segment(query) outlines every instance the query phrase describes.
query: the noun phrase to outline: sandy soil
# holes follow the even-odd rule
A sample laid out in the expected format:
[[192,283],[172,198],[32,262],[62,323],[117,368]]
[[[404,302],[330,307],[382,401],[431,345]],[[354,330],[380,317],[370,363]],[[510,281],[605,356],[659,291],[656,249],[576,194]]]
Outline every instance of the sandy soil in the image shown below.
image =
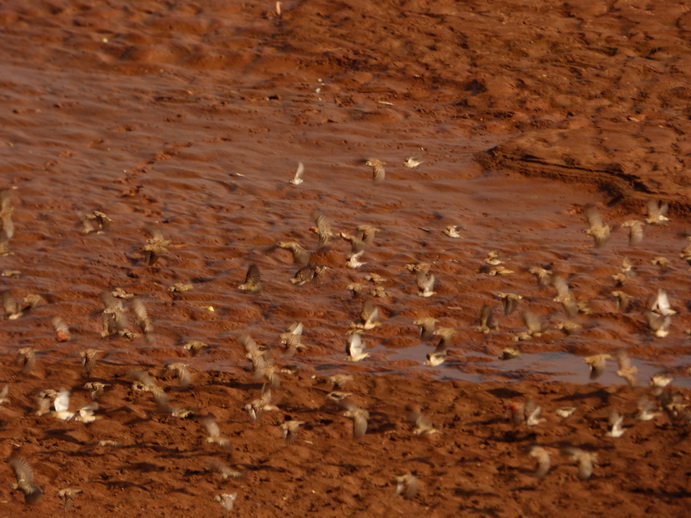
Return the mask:
[[[0,48],[0,188],[8,191],[16,229],[0,262],[2,291],[16,299],[39,293],[41,304],[0,326],[3,360],[0,383],[8,385],[9,399],[0,409],[2,458],[20,455],[32,465],[45,495],[28,507],[19,492],[11,492],[12,469],[2,468],[0,498],[12,516],[61,511],[58,489],[80,488],[71,512],[92,515],[224,515],[214,495],[237,492],[234,515],[412,515],[543,516],[566,510],[578,516],[683,516],[690,505],[688,424],[682,411],[641,422],[632,417],[652,375],[663,370],[675,378],[665,393],[688,399],[691,382],[689,263],[679,256],[689,243],[691,12],[683,2],[565,2],[345,1],[283,2],[280,17],[272,2],[9,2],[0,5],[3,44]],[[311,258],[327,268],[317,282],[295,287],[288,281],[299,268],[276,242],[295,240],[311,251],[317,248],[313,216],[318,210],[336,231],[352,233],[359,224],[379,229],[357,270],[345,266],[350,246],[340,238]],[[35,395],[46,389],[72,389],[72,411],[90,399],[80,375],[79,352],[92,347],[102,352],[92,378],[112,385],[99,402],[98,421],[86,424],[36,415]],[[238,339],[246,332],[273,351],[277,366],[296,365],[274,391],[279,409],[252,420],[242,408],[262,392]],[[156,329],[147,337],[101,336],[102,293],[118,287],[142,299]],[[353,374],[350,400],[371,412],[368,433],[355,441],[343,409],[326,399],[329,375]],[[380,309],[382,324],[362,334],[370,356],[358,364],[345,361],[346,333],[368,298]],[[414,321],[424,316],[455,330],[445,363],[434,368],[422,364],[433,348],[419,339]],[[150,393],[132,391],[129,370],[145,368],[168,393],[172,405],[194,408],[194,415],[181,420],[157,411]],[[614,361],[593,385],[582,357],[625,349],[638,371],[636,388],[618,378]],[[565,278],[583,309],[568,317],[552,286],[540,287],[529,269],[540,265]],[[666,337],[655,337],[648,326],[646,300],[664,289],[675,312]],[[669,203],[669,223],[645,226],[641,244],[630,244],[625,221],[644,221],[649,200]],[[507,404],[530,399],[542,407],[546,423],[515,427],[505,416]],[[561,451],[570,444],[600,455],[589,481],[578,480],[576,465]],[[421,261],[429,262],[437,283],[433,297],[418,297],[415,277],[404,266]],[[612,235],[601,248],[586,234],[588,205],[597,207]],[[278,336],[298,320],[303,323],[306,349],[285,357]],[[419,406],[441,433],[420,437],[405,419],[407,405]],[[145,260],[146,227],[153,227],[171,242],[152,267]],[[212,414],[232,444],[229,450],[204,442],[203,417]],[[539,444],[552,453],[552,471],[539,480],[526,448]],[[409,501],[396,494],[393,477],[408,473],[418,476],[421,490]],[[85,234],[80,218],[98,209],[113,221],[104,232]],[[178,390],[167,363],[184,361],[194,373],[190,390]],[[543,334],[517,343],[526,310],[541,318]],[[259,294],[239,291],[250,263],[260,267],[263,289]],[[284,445],[279,424],[290,418],[306,422],[295,443]],[[607,436],[607,418],[614,408],[625,415],[626,434],[616,439]],[[244,478],[225,480],[207,468],[216,457],[242,472]],[[482,305],[492,306],[499,327],[486,334],[476,331]],[[38,364],[26,374],[14,362],[19,348],[34,347]],[[497,294],[521,294],[518,310],[505,316]],[[493,250],[512,273],[494,276],[485,260]],[[367,159],[385,161],[386,180],[374,185]],[[54,316],[68,323],[72,340],[56,342]],[[194,358],[182,346],[190,340],[204,341],[210,348]],[[519,348],[522,356],[505,362],[497,358],[505,347]],[[288,184],[300,161],[305,165],[304,184]],[[634,298],[628,309],[617,307],[616,289]],[[564,405],[578,408],[568,420],[553,413]],[[461,237],[454,240],[441,231],[459,224]],[[564,321],[580,325],[572,335],[559,330]],[[632,263],[633,275],[618,276],[625,259]],[[358,298],[346,288],[355,282],[366,287]],[[192,285],[184,294],[168,290],[177,283]],[[403,167],[408,156],[424,162],[417,168]]]

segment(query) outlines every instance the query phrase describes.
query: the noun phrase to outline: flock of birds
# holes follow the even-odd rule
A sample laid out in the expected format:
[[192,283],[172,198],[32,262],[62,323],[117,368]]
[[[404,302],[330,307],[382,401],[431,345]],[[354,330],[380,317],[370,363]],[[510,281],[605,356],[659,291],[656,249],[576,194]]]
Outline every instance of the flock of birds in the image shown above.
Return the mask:
[[[317,282],[329,267],[319,262],[320,255],[335,246],[339,239],[350,244],[345,266],[356,269],[366,264],[366,252],[374,246],[377,229],[370,225],[358,225],[354,232],[333,232],[324,213],[314,213],[314,226],[310,229],[319,239],[312,251],[295,241],[277,241],[272,249],[288,250],[297,269],[290,282],[296,286]],[[36,415],[88,424],[104,416],[98,402],[110,385],[93,377],[93,372],[104,353],[98,349],[86,349],[79,354],[84,382],[82,389],[89,393],[92,402],[71,410],[69,389],[45,389],[35,395]],[[274,394],[295,370],[287,361],[280,362],[273,347],[258,344],[248,333],[237,337],[252,368],[254,382],[261,387],[258,397],[247,402],[244,408],[251,420],[259,420],[264,412],[279,411]],[[153,341],[154,325],[143,300],[118,288],[101,294],[101,337],[118,336],[131,339],[139,336]],[[346,286],[352,295],[363,299],[359,315],[350,325],[345,342],[346,360],[359,363],[369,357],[363,333],[382,325],[382,313],[375,303],[376,298],[385,296],[382,276],[369,272],[365,277],[369,284],[353,283]],[[158,379],[142,368],[127,372],[133,391],[150,393],[157,413],[183,419],[196,419],[205,429],[207,442],[229,451],[231,444],[212,415],[197,415],[193,410],[174,406]],[[662,371],[651,378],[649,391],[639,400],[636,420],[652,420],[665,411],[672,423],[687,425],[691,422],[691,413],[682,394],[670,388],[672,377]],[[339,373],[328,378],[332,390],[326,396],[329,403],[341,408],[343,415],[352,421],[352,438],[357,441],[368,432],[369,411],[355,404],[346,390],[354,375]],[[535,266],[529,270],[541,287],[553,287],[556,300],[569,318],[588,311],[588,306],[576,298],[565,278],[548,266]],[[456,329],[437,326],[438,321],[430,316],[415,319],[420,341],[433,344],[433,350],[426,355],[425,365],[438,366],[445,363]],[[651,333],[657,338],[668,334],[674,310],[665,291],[660,289],[644,303],[643,312]],[[605,371],[608,360],[617,359],[617,374],[631,386],[638,385],[637,370],[624,349],[613,354],[599,354],[583,358],[594,381]],[[34,481],[32,468],[25,458],[15,455],[7,461],[17,477],[12,487],[23,492],[27,503],[36,502],[44,492]],[[505,417],[517,427],[538,426],[545,421],[536,402],[530,399],[507,403]],[[642,241],[645,227],[668,222],[666,205],[650,201],[646,221],[630,220],[620,225],[629,230],[629,244],[636,245]],[[17,299],[8,288],[1,293],[5,319],[14,321],[46,301],[37,293]],[[157,228],[145,228],[147,239],[141,248],[141,262],[153,268],[172,244]],[[8,255],[14,232],[12,199],[9,190],[0,191],[0,255]],[[540,336],[544,331],[542,322],[534,313],[524,309],[522,316],[526,329],[515,334],[516,347],[506,347],[501,354],[502,359],[509,360],[520,355],[520,342]],[[434,263],[419,262],[406,265],[407,271],[414,276],[418,296],[427,298],[435,295]],[[594,206],[584,209],[589,226],[585,231],[599,248],[609,240],[611,230]],[[293,358],[306,348],[302,338],[303,324],[295,323],[279,336],[285,360]],[[617,288],[611,292],[622,312],[637,306],[621,287],[634,274],[632,263],[625,261],[620,272],[613,277]],[[578,478],[588,480],[597,464],[597,453],[569,446],[563,452],[579,465]],[[416,406],[407,407],[406,418],[416,436],[442,433]],[[106,232],[113,222],[105,213],[96,210],[82,216],[81,222],[84,234]],[[397,494],[409,499],[417,496],[421,482],[410,472],[394,478]],[[489,251],[480,270],[489,275],[500,276],[513,274],[496,251]],[[542,446],[532,446],[528,456],[536,460],[535,477],[544,478],[550,471],[550,452]],[[185,390],[193,385],[193,376],[184,361],[165,364],[165,369],[177,377],[180,389]],[[258,294],[263,289],[260,268],[252,263],[238,290]],[[487,335],[498,328],[493,306],[485,305],[480,310],[477,331]],[[22,346],[17,355],[20,375],[28,375],[36,365],[36,349]],[[616,439],[625,433],[624,416],[612,408],[606,435]],[[280,424],[281,434],[287,443],[295,442],[305,422],[291,419]],[[515,293],[498,293],[505,315],[513,314],[522,303],[523,296]],[[218,457],[208,466],[226,479],[243,477],[242,473]],[[70,326],[59,316],[52,319],[56,341],[65,342],[71,339]],[[372,159],[365,163],[372,168],[373,181],[378,184],[385,180],[384,162]],[[191,341],[182,346],[189,355],[197,356],[209,348],[205,342]],[[238,493],[221,493],[214,499],[229,512],[233,507]],[[66,488],[57,493],[69,507],[80,490]],[[304,182],[304,165],[300,163],[290,183],[297,187]],[[461,238],[460,227],[452,224],[442,231],[451,239]],[[191,284],[178,283],[170,287],[170,292],[183,293],[193,288]],[[559,327],[567,334],[575,333],[579,325],[565,321]],[[559,417],[567,420],[577,408],[566,407],[556,410]],[[0,406],[9,403],[10,385],[0,390]],[[691,242],[680,252],[680,257],[691,264],[691,246]],[[662,268],[669,267],[669,258],[658,257],[652,262]],[[408,167],[417,167],[422,163],[412,156],[403,163]],[[19,271],[3,270],[2,276],[8,278],[21,275]]]

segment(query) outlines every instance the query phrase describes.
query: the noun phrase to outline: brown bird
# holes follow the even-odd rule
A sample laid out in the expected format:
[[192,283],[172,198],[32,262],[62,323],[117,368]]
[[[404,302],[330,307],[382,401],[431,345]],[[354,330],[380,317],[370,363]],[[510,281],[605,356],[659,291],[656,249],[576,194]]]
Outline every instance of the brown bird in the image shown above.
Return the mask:
[[385,177],[385,171],[384,167],[385,163],[377,159],[369,159],[364,164],[372,168],[373,178],[373,182],[376,184],[380,184],[384,181]]
[[113,221],[106,214],[97,210],[95,210],[89,213],[83,214],[80,218],[84,234],[101,233],[107,229]]
[[91,348],[78,353],[81,359],[82,367],[82,377],[89,377],[96,365],[98,355],[101,354],[101,350]]
[[374,305],[371,299],[367,299],[363,302],[358,320],[352,324],[352,327],[356,329],[366,330],[370,330],[380,325],[379,316],[379,308]]
[[606,361],[612,359],[611,355],[607,354],[599,354],[590,356],[584,358],[584,361],[588,366],[590,370],[590,379],[594,380],[601,376],[605,369],[606,365]]
[[365,435],[368,426],[369,412],[346,400],[342,400],[338,402],[346,411],[344,414],[345,417],[350,417],[353,421],[353,439],[359,439]]
[[494,318],[493,312],[493,308],[488,305],[484,305],[481,307],[480,320],[480,325],[476,329],[480,332],[484,334],[488,334],[492,330],[498,329],[498,324]]
[[198,355],[204,350],[209,349],[209,346],[206,342],[196,341],[190,341],[183,345],[183,349],[184,349],[194,356]]
[[184,389],[188,388],[191,384],[191,374],[187,365],[183,363],[179,362],[175,362],[166,365],[166,369],[174,371],[178,379],[178,386]]
[[228,464],[224,462],[219,459],[211,459],[209,462],[209,468],[214,471],[218,472],[224,480],[231,478],[241,478],[245,475],[243,473],[232,469]]
[[529,268],[529,273],[530,273],[536,276],[538,283],[540,287],[545,287],[551,284],[551,281],[553,273],[551,270],[544,268],[540,266]]
[[25,496],[25,502],[28,504],[34,504],[43,493],[42,489],[38,485],[34,484],[34,476],[33,471],[29,463],[24,458],[14,456],[9,459],[8,463],[13,470],[17,480],[16,484],[12,484],[10,488],[21,490]]
[[319,238],[318,249],[322,249],[328,247],[332,240],[337,236],[331,231],[329,222],[321,212],[317,211],[313,214],[315,225],[308,230],[316,234]]
[[26,347],[18,349],[17,354],[17,362],[21,367],[21,374],[26,374],[30,372],[34,367],[36,362],[35,353],[35,349],[31,347]]
[[351,252],[348,256],[347,265],[352,268],[357,268],[367,263],[365,263],[360,261],[366,249],[373,244],[375,234],[377,230],[376,228],[370,225],[359,225],[356,229],[355,234],[351,235],[344,232],[340,232],[340,237],[351,244]]
[[617,375],[622,378],[632,387],[637,385],[637,381],[634,375],[638,373],[637,367],[633,366],[626,351],[621,349],[616,352],[616,356],[618,363]]
[[616,298],[617,302],[617,306],[620,311],[624,313],[628,312],[631,308],[634,302],[634,298],[623,291],[616,290],[609,293]]
[[134,298],[131,303],[132,310],[135,316],[135,322],[141,330],[146,336],[150,336],[154,332],[154,327],[147,310],[143,302],[140,298]]
[[231,444],[229,439],[221,435],[220,430],[216,421],[213,417],[209,416],[204,418],[199,421],[206,428],[207,434],[206,442],[213,444],[217,444],[223,448],[230,448]]
[[439,430],[435,428],[430,419],[423,415],[418,409],[414,408],[408,412],[406,419],[407,421],[415,426],[413,431],[414,435],[427,435],[439,433]]
[[587,206],[585,209],[585,214],[588,221],[589,228],[584,232],[594,238],[595,246],[599,248],[607,242],[610,236],[610,226],[605,225],[599,212],[592,206]]
[[558,275],[553,277],[553,285],[557,292],[557,297],[555,297],[553,301],[561,303],[565,311],[569,317],[573,317],[577,315],[579,310],[576,299],[566,281],[563,277]]
[[291,283],[297,286],[301,286],[309,282],[313,282],[317,281],[319,277],[327,268],[326,266],[309,264],[297,271],[293,278],[289,279]]
[[667,203],[657,201],[653,200],[649,200],[647,204],[647,211],[648,215],[646,219],[646,223],[653,225],[659,225],[664,224],[670,220],[666,216],[669,207]]
[[498,293],[497,296],[502,302],[505,315],[510,315],[514,312],[517,307],[519,301],[523,298],[521,295],[510,293]]
[[69,511],[73,506],[74,502],[74,498],[83,491],[79,489],[66,488],[58,491],[57,496],[63,500],[63,506],[65,511]]
[[133,336],[132,332],[128,330],[129,321],[122,301],[117,299],[109,292],[102,292],[100,296],[104,309],[102,313],[102,326],[101,337],[107,337],[116,334],[123,336]]
[[293,262],[295,265],[302,266],[309,264],[312,254],[299,244],[299,243],[292,241],[279,241],[276,245],[277,248],[288,250],[292,253]]
[[71,336],[67,323],[60,317],[54,317],[51,322],[55,330],[56,336],[56,341],[61,342],[65,342],[70,340]]
[[643,239],[644,235],[643,229],[644,225],[643,222],[636,220],[628,220],[622,224],[622,227],[629,229],[629,245],[633,246],[641,243]]
[[245,281],[237,287],[240,291],[254,292],[262,292],[262,286],[260,272],[259,267],[255,264],[250,265],[246,274]]
[[298,432],[300,426],[306,423],[302,421],[290,420],[285,422],[280,425],[285,442],[289,443],[293,443],[296,441]]
[[145,260],[149,266],[153,266],[159,259],[161,255],[167,251],[171,241],[165,239],[160,231],[153,227],[149,226],[144,229],[144,233],[149,237],[143,248]]
[[415,320],[414,323],[418,326],[419,334],[419,338],[424,341],[432,339],[436,335],[434,335],[436,323],[438,322],[437,319],[430,317],[425,317]]
[[341,374],[337,374],[329,377],[329,383],[331,384],[332,390],[341,390],[345,388],[345,385],[353,380],[353,376]]
[[431,366],[436,366],[440,365],[446,361],[447,354],[451,339],[455,333],[455,329],[451,328],[441,328],[435,331],[435,336],[439,336],[440,339],[434,351],[426,355],[426,360],[425,364]]

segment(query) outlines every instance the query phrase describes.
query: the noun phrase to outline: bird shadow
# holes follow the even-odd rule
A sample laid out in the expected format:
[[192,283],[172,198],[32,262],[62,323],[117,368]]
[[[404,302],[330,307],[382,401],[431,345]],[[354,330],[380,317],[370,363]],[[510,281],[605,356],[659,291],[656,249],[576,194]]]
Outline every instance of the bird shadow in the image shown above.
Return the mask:
[[611,394],[603,388],[600,388],[593,391],[580,393],[571,394],[554,399],[554,400],[559,402],[564,401],[575,401],[592,398],[599,398],[604,404],[608,404]]
[[141,484],[134,483],[129,481],[117,480],[113,481],[95,481],[98,483],[110,488],[121,489],[136,488],[144,490],[148,492],[151,490],[145,486]]
[[468,490],[457,487],[453,489],[453,495],[466,498],[473,497],[499,497],[499,495],[495,493],[475,490]]
[[487,392],[501,399],[510,399],[520,397],[524,395],[523,393],[506,387],[500,387],[496,388],[487,390]]
[[242,467],[248,471],[269,471],[277,473],[287,473],[288,471],[286,469],[269,465],[244,464],[237,464]]
[[150,472],[158,472],[166,470],[163,466],[161,466],[146,462],[139,462],[137,463],[131,463],[122,465],[118,469],[122,470],[135,471],[139,471],[147,473]]

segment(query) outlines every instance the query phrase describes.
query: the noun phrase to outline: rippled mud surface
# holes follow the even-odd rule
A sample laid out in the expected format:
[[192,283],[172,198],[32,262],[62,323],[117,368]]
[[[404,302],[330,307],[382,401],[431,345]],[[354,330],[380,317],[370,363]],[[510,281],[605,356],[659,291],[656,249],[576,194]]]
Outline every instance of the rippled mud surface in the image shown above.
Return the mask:
[[[543,2],[528,6],[483,1],[283,2],[280,17],[271,2],[57,2],[4,2],[0,9],[0,188],[10,190],[15,228],[8,255],[0,257],[1,287],[17,299],[39,293],[44,302],[18,318],[2,320],[0,334],[11,403],[1,410],[3,456],[19,446],[47,490],[38,507],[59,510],[59,483],[84,488],[74,507],[86,515],[101,500],[110,513],[165,513],[169,509],[221,514],[213,494],[238,491],[235,513],[250,514],[404,515],[413,512],[505,516],[569,509],[581,515],[603,514],[605,508],[583,508],[576,495],[616,493],[622,517],[641,510],[672,516],[688,502],[689,486],[671,487],[669,478],[689,454],[685,428],[664,415],[651,422],[639,422],[620,440],[604,437],[610,407],[633,413],[651,375],[666,370],[683,394],[691,387],[689,264],[679,255],[688,244],[691,14],[683,2]],[[214,456],[198,422],[154,415],[150,396],[128,392],[127,371],[139,365],[171,385],[162,365],[183,360],[199,379],[190,393],[199,414],[213,413],[230,435],[249,474],[241,481],[225,482],[193,463]],[[115,384],[98,422],[79,426],[33,415],[33,393],[68,386],[81,398],[78,352],[89,348],[102,350],[98,378]],[[321,211],[337,234],[367,223],[379,229],[359,268],[346,267],[350,245],[339,238],[312,260],[328,268],[317,282],[295,287],[289,280],[299,268],[277,241],[297,241],[310,251],[317,248],[313,214]],[[277,366],[297,365],[297,375],[283,375],[279,411],[252,423],[241,407],[259,394],[238,338],[246,333],[274,349]],[[538,483],[519,471],[534,461],[521,449],[536,442],[559,451],[561,440],[589,446],[604,458],[596,480],[580,482],[566,464]],[[101,293],[119,288],[142,299],[156,329],[150,337],[101,337]],[[355,375],[354,399],[380,415],[378,425],[358,443],[353,461],[347,421],[337,407],[324,406],[328,375],[346,372]],[[380,308],[381,325],[362,333],[369,357],[355,364],[345,360],[346,334],[367,298]],[[550,415],[547,423],[518,434],[501,418],[511,398],[535,398]],[[420,341],[414,321],[427,316],[455,330],[445,364],[423,365],[434,344]],[[627,387],[612,360],[594,386],[582,357],[625,349],[638,371],[638,388]],[[540,287],[529,269],[543,266],[566,279],[583,310],[568,317],[551,286]],[[666,337],[653,336],[646,317],[647,299],[664,289],[675,312]],[[669,223],[645,226],[642,243],[630,246],[626,221],[644,221],[650,200],[669,203]],[[427,407],[441,434],[414,438],[404,420],[406,403]],[[587,233],[585,207],[593,205],[611,228],[611,239],[600,248]],[[414,471],[425,485],[418,498],[409,502],[394,494],[391,478]],[[428,262],[436,279],[433,297],[420,297],[407,263]],[[279,334],[299,320],[306,349],[289,358],[282,355]],[[155,227],[171,244],[152,267],[145,260],[146,227]],[[297,445],[280,446],[278,423],[289,417],[309,422]],[[553,417],[558,401],[582,393],[583,413],[572,422]],[[102,452],[97,444],[108,423],[116,423],[118,439],[137,448]],[[79,218],[97,209],[113,220],[103,233],[84,233]],[[526,310],[541,319],[542,335],[517,343]],[[37,349],[37,368],[20,375],[13,356],[25,346]],[[249,294],[238,290],[251,263],[260,267],[263,291]],[[486,334],[477,331],[482,305],[492,306],[499,327]],[[58,315],[70,325],[71,341],[57,342],[51,320]],[[484,259],[494,250],[510,274],[493,276]],[[503,313],[499,292],[523,296],[512,315]],[[367,159],[385,162],[386,181],[374,185]],[[2,489],[0,496],[16,513],[27,512],[19,495]],[[182,346],[195,339],[211,347],[192,358]],[[300,161],[306,167],[302,185],[288,184]],[[631,306],[622,312],[612,291],[632,296]],[[625,473],[640,465],[641,484],[630,483]],[[514,395],[485,395],[509,382]],[[522,354],[506,362],[498,357],[509,346]],[[448,225],[459,225],[459,239],[442,234]],[[615,281],[625,259],[633,272]],[[347,289],[353,282],[365,285],[357,298]],[[571,335],[560,330],[564,321],[579,325]],[[408,156],[423,161],[417,168],[403,167]],[[169,291],[177,283],[191,285],[184,294]],[[324,457],[329,467],[309,470]]]

